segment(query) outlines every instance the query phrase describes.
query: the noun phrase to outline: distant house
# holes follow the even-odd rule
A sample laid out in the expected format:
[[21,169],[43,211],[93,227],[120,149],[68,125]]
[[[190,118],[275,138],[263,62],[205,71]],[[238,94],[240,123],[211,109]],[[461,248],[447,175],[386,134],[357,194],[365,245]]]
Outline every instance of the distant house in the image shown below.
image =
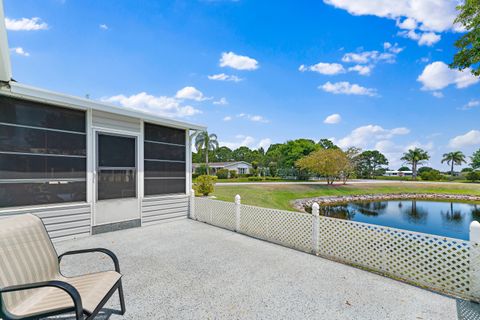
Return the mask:
[[396,176],[400,177],[407,176],[411,176],[413,175],[413,171],[406,171],[390,170],[386,170],[384,176]]
[[[244,161],[237,161],[233,162],[216,162],[210,163],[208,164],[210,171],[211,174],[215,174],[218,170],[223,169],[233,170],[237,172],[237,174],[247,174],[251,171],[252,167],[253,166],[249,163]],[[193,173],[197,167],[203,166],[206,164],[202,163],[193,163]]]

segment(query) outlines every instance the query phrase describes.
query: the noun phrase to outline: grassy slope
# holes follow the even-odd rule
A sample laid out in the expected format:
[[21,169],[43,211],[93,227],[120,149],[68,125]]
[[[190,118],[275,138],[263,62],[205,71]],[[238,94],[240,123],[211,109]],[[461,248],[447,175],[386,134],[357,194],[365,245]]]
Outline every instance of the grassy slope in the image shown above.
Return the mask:
[[288,210],[293,210],[289,202],[296,199],[322,196],[330,196],[389,193],[434,193],[459,194],[480,195],[480,184],[440,183],[436,184],[432,183],[427,184],[415,183],[408,184],[404,183],[387,183],[385,184],[377,183],[375,184],[366,184],[336,185],[332,186],[304,184],[305,185],[267,185],[217,186],[213,195],[220,200],[229,201],[233,201],[235,195],[240,194],[242,198],[242,203],[251,205]]

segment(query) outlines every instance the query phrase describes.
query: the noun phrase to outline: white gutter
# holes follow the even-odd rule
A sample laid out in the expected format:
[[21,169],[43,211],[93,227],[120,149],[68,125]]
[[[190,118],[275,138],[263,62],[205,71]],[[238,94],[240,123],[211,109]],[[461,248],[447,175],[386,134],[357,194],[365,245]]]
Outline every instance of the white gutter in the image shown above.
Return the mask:
[[8,82],[11,80],[12,76],[10,58],[10,52],[8,44],[7,33],[6,29],[4,13],[3,4],[3,0],[0,0],[0,81],[4,82]]

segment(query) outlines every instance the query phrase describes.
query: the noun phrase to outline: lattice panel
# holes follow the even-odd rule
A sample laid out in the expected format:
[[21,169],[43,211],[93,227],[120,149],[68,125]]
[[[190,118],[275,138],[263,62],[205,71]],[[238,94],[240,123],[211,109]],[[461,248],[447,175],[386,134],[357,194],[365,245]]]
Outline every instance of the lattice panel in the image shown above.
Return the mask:
[[197,220],[211,224],[217,226],[231,230],[235,230],[236,219],[235,214],[235,204],[231,202],[227,202],[205,198],[196,197],[194,200],[195,204],[195,215]]
[[331,218],[320,217],[320,230],[319,234],[320,248],[320,254],[335,259],[355,264],[391,275],[414,283],[461,296],[470,296],[470,281],[469,277],[470,265],[469,242],[461,240],[442,237],[379,226]]
[[312,216],[308,214],[270,209],[246,205],[241,205],[241,217],[240,232],[262,239],[307,252],[312,252]]

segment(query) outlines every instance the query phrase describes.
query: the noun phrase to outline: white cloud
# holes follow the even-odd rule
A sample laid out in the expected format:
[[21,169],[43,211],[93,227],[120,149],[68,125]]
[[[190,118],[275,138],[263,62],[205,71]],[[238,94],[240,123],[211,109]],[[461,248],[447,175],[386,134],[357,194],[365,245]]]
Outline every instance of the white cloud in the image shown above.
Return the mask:
[[[395,1],[387,0],[378,0],[374,1],[368,0],[324,0],[325,3],[348,11],[351,15],[376,15],[374,16],[395,20],[397,27],[403,30],[409,30],[415,32],[409,35],[408,31],[403,35],[417,41],[422,45],[438,41],[436,33],[448,31],[461,31],[462,27],[453,24],[457,14],[456,7],[460,1],[440,0],[399,0]],[[419,30],[420,34],[414,31]]]
[[190,86],[186,86],[178,91],[177,92],[175,97],[178,99],[182,99],[200,101],[211,99],[204,96],[202,92],[194,87]]
[[480,100],[471,99],[467,104],[458,109],[463,110],[469,110],[476,107],[480,106]]
[[218,100],[213,102],[213,104],[218,105],[228,105],[228,102],[226,98],[224,97],[223,97]]
[[407,31],[402,31],[398,32],[398,35],[407,38],[417,41],[420,46],[424,45],[429,46],[431,46],[441,40],[441,36],[433,32],[428,32],[418,33],[414,30],[411,30]]
[[270,121],[266,119],[262,116],[258,115],[254,115],[243,113],[241,113],[236,116],[238,118],[242,118],[247,119],[253,122],[269,123]]
[[422,90],[440,90],[454,83],[457,88],[465,88],[474,84],[480,81],[480,78],[472,75],[469,68],[468,68],[463,71],[452,69],[450,69],[444,62],[438,61],[426,65],[422,73],[416,80],[423,84]]
[[341,117],[340,114],[331,114],[325,118],[323,122],[326,124],[337,124],[341,121]]
[[455,148],[459,148],[467,146],[476,145],[480,145],[480,131],[478,130],[472,130],[462,135],[460,135],[453,138],[449,141],[449,147]]
[[346,73],[344,68],[341,64],[337,63],[326,63],[320,62],[318,63],[310,66],[306,66],[302,64],[299,68],[299,71],[303,72],[308,71],[316,72],[321,74],[328,75],[333,75],[342,73]]
[[30,53],[26,52],[22,47],[17,47],[15,48],[11,48],[10,50],[15,53],[21,56],[25,56],[26,57],[30,56]]
[[100,23],[99,28],[103,30],[107,30],[110,28],[105,24],[101,24]]
[[395,136],[408,134],[410,131],[409,129],[404,127],[400,127],[392,129],[385,129],[378,125],[365,125],[367,126],[362,126],[355,129],[348,135],[336,141],[336,144],[342,148],[346,148],[352,146],[360,147],[363,148],[371,144],[376,141],[387,140]]
[[374,66],[360,65],[356,65],[352,67],[347,68],[349,69],[347,70],[352,71],[358,72],[358,74],[363,75],[370,75],[371,71],[373,67]]
[[342,62],[363,64],[374,63],[382,61],[389,63],[394,63],[396,55],[392,52],[384,52],[382,53],[378,51],[375,50],[371,51],[363,51],[356,53],[346,53],[342,58]]
[[100,99],[103,101],[116,104],[125,107],[149,113],[156,115],[172,117],[180,117],[191,116],[202,112],[201,111],[189,105],[182,105],[180,100],[171,97],[163,96],[155,96],[148,94],[145,91],[131,96],[119,95]]
[[228,81],[239,82],[243,80],[243,79],[235,75],[228,75],[224,73],[220,73],[220,74],[209,75],[208,78],[208,79],[212,80],[223,81]]
[[257,149],[261,147],[262,147],[266,150],[271,143],[271,139],[269,138],[260,139],[260,140],[257,144],[257,139],[251,136],[240,135],[236,135],[234,139],[238,141],[221,141],[220,144],[221,146],[225,146],[233,150],[238,148],[242,146],[245,146],[253,149]]
[[225,116],[223,119],[223,121],[231,121],[232,119],[232,117],[230,116]]
[[440,91],[433,91],[432,94],[434,97],[439,98],[443,98],[444,96],[444,94]]
[[254,59],[247,56],[238,55],[233,52],[223,52],[220,61],[220,67],[230,67],[239,70],[255,70],[259,68],[258,61]]
[[326,92],[335,94],[358,95],[377,96],[376,89],[363,87],[357,84],[352,84],[348,82],[344,81],[345,82],[338,82],[334,83],[328,82],[318,87],[320,89]]
[[36,17],[32,17],[34,18],[27,18],[15,19],[5,18],[5,22],[7,30],[14,31],[26,31],[47,30],[48,28],[48,24],[44,22],[42,22],[40,18]]

